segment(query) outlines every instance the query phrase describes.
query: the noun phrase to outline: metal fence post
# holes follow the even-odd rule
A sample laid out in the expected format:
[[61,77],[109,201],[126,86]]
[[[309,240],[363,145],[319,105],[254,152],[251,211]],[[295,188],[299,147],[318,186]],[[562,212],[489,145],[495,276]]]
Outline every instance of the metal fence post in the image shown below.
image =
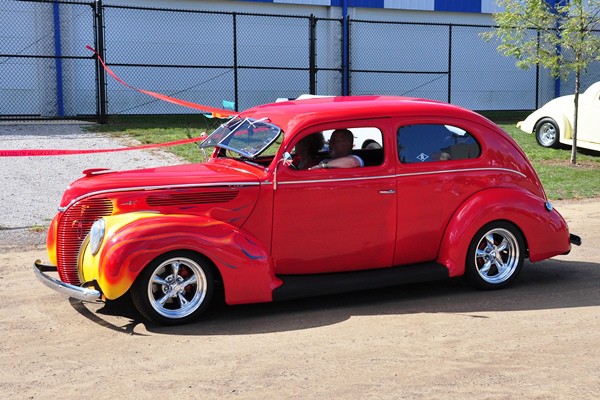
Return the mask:
[[[539,83],[540,77],[540,67],[539,63],[536,63],[536,78],[535,93],[536,91],[535,98],[535,109],[537,110],[539,107],[539,95],[540,97],[539,89],[540,81]],[[539,50],[540,42],[540,32],[541,31],[537,30],[537,46]]]
[[239,98],[238,75],[238,70],[237,47],[237,13],[232,13],[233,21],[233,53],[234,85],[235,110],[235,111],[239,111]]
[[343,17],[342,52],[342,95],[346,96],[351,94],[350,85],[350,36],[350,18],[348,14]]
[[315,16],[311,13],[309,20],[309,94],[316,94],[316,76],[317,72],[316,67],[316,25],[317,21]]
[[[97,104],[98,122],[105,125],[108,121],[107,115],[106,74],[98,58],[96,58],[97,90],[97,96],[98,106]],[[95,16],[95,20],[96,50],[99,56],[104,60],[106,60],[105,56],[104,45],[103,7],[102,0],[95,0],[94,6]]]
[[57,113],[59,117],[65,117],[64,106],[63,79],[62,48],[61,31],[60,4],[55,0],[53,4],[54,38],[54,47],[55,59],[56,75],[57,109]]
[[452,75],[452,25],[451,23],[449,26],[449,33],[448,54],[448,69],[447,67],[448,75],[448,89],[447,102],[451,104],[452,97],[451,99],[452,87],[451,85]]

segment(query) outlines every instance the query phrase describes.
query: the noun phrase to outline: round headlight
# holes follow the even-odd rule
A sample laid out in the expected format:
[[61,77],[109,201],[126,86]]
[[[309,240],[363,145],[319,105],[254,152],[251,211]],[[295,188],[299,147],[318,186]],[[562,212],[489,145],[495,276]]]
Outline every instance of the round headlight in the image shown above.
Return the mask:
[[102,217],[93,223],[90,232],[90,247],[92,255],[96,255],[98,252],[102,243],[105,233],[105,221]]

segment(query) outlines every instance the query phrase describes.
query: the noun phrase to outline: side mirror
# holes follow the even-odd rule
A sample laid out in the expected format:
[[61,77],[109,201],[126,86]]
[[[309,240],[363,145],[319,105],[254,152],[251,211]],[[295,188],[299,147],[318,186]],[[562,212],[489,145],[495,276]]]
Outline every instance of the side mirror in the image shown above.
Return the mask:
[[280,161],[282,161],[284,165],[292,169],[297,169],[296,165],[293,164],[293,158],[289,152],[285,152],[283,155],[282,160]]

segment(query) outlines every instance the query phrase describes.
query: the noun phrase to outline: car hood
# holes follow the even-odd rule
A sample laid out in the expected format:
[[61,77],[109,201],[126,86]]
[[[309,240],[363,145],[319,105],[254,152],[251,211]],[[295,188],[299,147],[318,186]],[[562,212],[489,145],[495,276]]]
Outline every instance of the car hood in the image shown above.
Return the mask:
[[144,190],[160,188],[236,185],[256,185],[259,181],[258,176],[246,169],[237,168],[234,163],[220,162],[209,162],[200,164],[188,164],[173,166],[123,171],[112,171],[105,169],[99,169],[87,170],[83,172],[85,176],[70,184],[63,195],[60,206],[65,207],[75,200],[88,194],[103,193],[136,189]]

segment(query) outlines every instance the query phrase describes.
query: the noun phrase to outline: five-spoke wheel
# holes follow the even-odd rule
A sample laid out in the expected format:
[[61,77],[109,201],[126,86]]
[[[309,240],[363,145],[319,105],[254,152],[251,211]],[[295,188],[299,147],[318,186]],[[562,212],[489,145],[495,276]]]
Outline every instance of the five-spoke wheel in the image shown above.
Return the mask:
[[525,248],[523,239],[519,230],[510,223],[498,221],[489,224],[480,229],[474,237],[469,247],[466,266],[465,275],[470,282],[479,288],[492,289],[504,287],[516,278],[523,264]]
[[140,313],[145,317],[155,322],[163,324],[178,324],[188,322],[200,316],[208,307],[211,301],[214,287],[212,271],[209,263],[196,254],[188,252],[177,252],[164,255],[155,260],[143,271],[135,282],[131,291],[133,302]]

